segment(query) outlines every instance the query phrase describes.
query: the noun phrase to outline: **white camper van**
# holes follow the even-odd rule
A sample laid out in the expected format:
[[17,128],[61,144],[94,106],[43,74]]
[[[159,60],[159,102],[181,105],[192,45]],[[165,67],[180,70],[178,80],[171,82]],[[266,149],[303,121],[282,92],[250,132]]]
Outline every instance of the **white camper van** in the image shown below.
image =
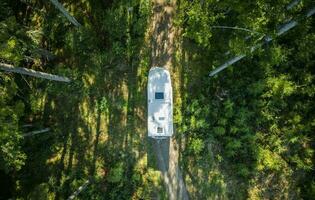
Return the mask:
[[148,136],[157,139],[165,139],[172,136],[173,132],[173,106],[172,87],[171,83],[170,74],[165,68],[157,67],[152,67],[149,72],[147,89],[148,99]]

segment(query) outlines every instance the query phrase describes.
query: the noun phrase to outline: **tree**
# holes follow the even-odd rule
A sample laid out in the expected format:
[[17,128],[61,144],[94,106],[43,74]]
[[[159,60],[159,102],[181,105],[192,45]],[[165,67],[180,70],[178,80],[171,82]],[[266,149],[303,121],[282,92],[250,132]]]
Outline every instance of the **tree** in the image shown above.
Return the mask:
[[24,104],[20,101],[13,101],[14,98],[17,91],[17,87],[13,79],[6,75],[0,74],[0,136],[0,169],[4,170],[8,173],[20,170],[23,165],[26,158],[25,154],[21,151],[21,145],[22,137],[19,130],[19,119],[23,114],[24,108]]
[[[179,65],[183,66],[184,88],[190,92],[183,93],[183,121],[177,128],[185,139],[185,144],[182,161],[185,171],[191,173],[191,181],[195,180],[191,186],[199,192],[193,192],[192,197],[207,198],[206,190],[218,195],[220,190],[226,192],[227,198],[248,198],[252,199],[267,198],[275,199],[280,198],[311,198],[314,179],[305,180],[315,172],[310,166],[314,166],[312,145],[314,138],[311,131],[314,127],[311,122],[314,114],[314,106],[310,103],[314,97],[311,89],[314,85],[313,81],[314,46],[313,42],[314,32],[313,20],[309,17],[314,11],[309,0],[303,5],[296,2],[280,1],[274,2],[258,1],[254,3],[241,1],[223,1],[217,2],[204,0],[201,6],[199,1],[181,1],[177,22],[183,31],[183,53],[178,56]],[[227,68],[225,73],[210,79],[203,76],[209,70],[223,63],[220,70],[234,63],[237,68]],[[213,174],[221,175],[219,187],[213,180],[219,180],[214,178]],[[199,155],[195,156],[194,148],[199,150]],[[272,177],[272,183],[267,180],[267,176]],[[239,55],[234,58],[230,55]],[[201,149],[198,144],[203,144]],[[184,62],[180,59],[182,55]],[[198,122],[202,125],[197,126]],[[286,19],[295,19],[290,21]]]
[[[211,72],[210,72],[209,76],[213,76],[215,75],[226,68],[235,63],[246,57],[246,55],[242,54],[244,55],[239,55],[231,59],[230,59],[223,64],[221,65]],[[282,25],[277,31],[277,36],[279,36],[285,33],[291,29],[298,25],[298,22],[294,20],[292,20]],[[272,41],[272,38],[269,36],[267,36],[265,40],[260,44],[251,47],[251,52],[252,52],[264,44],[268,43]],[[315,12],[315,7],[311,9],[306,13],[306,18],[309,17],[311,17]],[[234,28],[232,27],[231,27],[229,28]],[[242,28],[241,30],[243,30]],[[291,9],[291,6],[290,7]]]
[[68,13],[66,9],[56,0],[50,0],[53,5],[54,3],[54,5],[68,20],[76,26],[79,27],[77,26],[81,26],[79,22],[72,16]]
[[37,185],[28,196],[27,200],[28,199],[42,199],[51,200],[55,199],[55,197],[54,193],[52,193],[49,189],[49,185],[45,183],[44,183]]
[[32,131],[22,135],[25,137],[31,136],[35,135],[48,132],[50,131],[50,128],[43,128],[45,129],[34,131]]
[[[28,64],[39,63],[41,62],[37,55],[38,54],[43,55],[47,58],[52,58],[52,55],[46,50],[38,48],[34,41],[38,44],[37,38],[38,36],[36,31],[31,33],[31,32],[26,30],[16,23],[15,17],[9,17],[0,23],[0,30],[2,33],[0,37],[0,43],[2,44],[0,48],[0,58],[3,60],[8,61],[17,65],[24,61]],[[14,67],[13,65],[2,62],[0,64],[0,69],[4,71],[17,73],[46,79],[51,80],[65,82],[70,82],[69,78],[36,71],[31,69],[18,67]],[[26,37],[29,40],[25,40]],[[31,52],[31,55],[28,54]]]
[[90,180],[86,180],[83,185],[80,186],[68,199],[68,200],[72,200],[76,198],[79,194],[81,192],[90,184]]
[[12,72],[22,74],[36,77],[41,78],[47,79],[49,80],[65,82],[70,82],[70,79],[66,77],[63,77],[55,75],[42,72],[37,71],[30,69],[18,67],[15,67],[11,65],[3,63],[0,63],[0,69],[8,72]]

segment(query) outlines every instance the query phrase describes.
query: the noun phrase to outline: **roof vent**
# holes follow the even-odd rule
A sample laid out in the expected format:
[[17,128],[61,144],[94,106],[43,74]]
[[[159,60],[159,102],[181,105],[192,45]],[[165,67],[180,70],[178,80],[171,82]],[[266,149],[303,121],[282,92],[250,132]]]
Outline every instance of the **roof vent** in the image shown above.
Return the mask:
[[157,133],[163,133],[163,128],[161,127],[157,127]]
[[164,99],[164,93],[162,92],[155,92],[155,99]]

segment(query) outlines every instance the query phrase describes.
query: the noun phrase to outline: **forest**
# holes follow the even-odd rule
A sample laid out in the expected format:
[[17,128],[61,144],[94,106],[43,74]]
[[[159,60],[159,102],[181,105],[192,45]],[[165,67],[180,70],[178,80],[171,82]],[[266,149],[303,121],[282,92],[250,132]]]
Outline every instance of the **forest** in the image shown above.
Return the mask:
[[[258,0],[254,1],[224,0],[0,0],[0,200],[58,199],[172,199],[236,199],[315,199],[315,187],[314,150],[315,144],[315,3],[311,0]],[[173,115],[174,133],[171,138],[160,141],[148,138],[147,121],[147,86],[149,69],[155,66],[164,67],[170,72],[173,90]]]

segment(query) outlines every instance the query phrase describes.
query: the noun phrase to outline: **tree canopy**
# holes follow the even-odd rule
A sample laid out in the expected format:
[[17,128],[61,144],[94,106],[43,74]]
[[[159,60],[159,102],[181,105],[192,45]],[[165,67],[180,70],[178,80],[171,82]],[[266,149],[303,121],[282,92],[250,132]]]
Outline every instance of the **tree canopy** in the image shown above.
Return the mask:
[[[179,165],[190,199],[311,199],[315,197],[314,153],[315,109],[314,105],[315,85],[315,17],[310,15],[315,3],[310,0],[247,1],[235,0],[180,0],[162,1],[124,0],[58,0],[45,1],[29,0],[0,0],[0,182],[1,188],[0,199],[122,199],[171,199],[169,192],[163,184],[163,171],[157,169],[159,159],[151,154],[154,147],[147,137],[146,123],[147,117],[147,103],[146,92],[147,76],[156,52],[171,53],[171,66],[167,66],[172,78],[174,98],[174,118],[175,134],[171,141],[177,144],[179,156]],[[208,73],[234,59],[238,61],[210,77]],[[280,35],[281,27],[291,21],[298,22],[293,28]],[[172,50],[166,49],[169,39],[174,40]],[[165,37],[156,37],[157,32],[163,33]],[[163,21],[155,20],[158,14]],[[24,70],[34,74],[19,73]],[[171,19],[172,23],[162,22]],[[9,66],[11,70],[4,70]]]

